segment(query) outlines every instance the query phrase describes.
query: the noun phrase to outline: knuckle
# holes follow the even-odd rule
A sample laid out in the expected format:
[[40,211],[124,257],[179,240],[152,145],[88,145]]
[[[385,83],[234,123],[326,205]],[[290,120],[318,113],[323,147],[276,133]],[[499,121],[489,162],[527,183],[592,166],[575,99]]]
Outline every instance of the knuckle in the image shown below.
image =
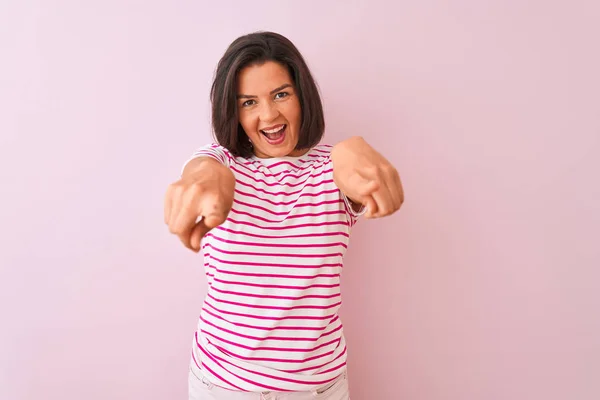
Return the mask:
[[219,216],[224,213],[224,206],[222,201],[214,201],[211,203],[210,210],[211,213]]
[[370,165],[366,167],[366,169],[367,173],[375,175],[376,174],[378,174],[379,170],[379,168],[375,165]]
[[178,182],[173,184],[172,185],[171,193],[176,197],[180,197],[183,194],[185,189],[181,182]]
[[171,183],[173,184],[168,185],[165,195],[166,200],[167,199],[171,199],[175,197],[176,193],[176,187],[177,187],[175,183]]
[[175,189],[179,184],[180,181],[175,181],[177,182],[172,182],[172,183],[168,185],[167,190],[167,191],[171,191]]
[[212,212],[221,210],[223,207],[223,202],[221,196],[217,195],[219,194],[214,192],[209,192],[204,195],[202,200],[205,207],[208,212]]
[[194,193],[198,193],[202,192],[204,186],[202,182],[198,181],[193,181],[189,186],[189,191]]

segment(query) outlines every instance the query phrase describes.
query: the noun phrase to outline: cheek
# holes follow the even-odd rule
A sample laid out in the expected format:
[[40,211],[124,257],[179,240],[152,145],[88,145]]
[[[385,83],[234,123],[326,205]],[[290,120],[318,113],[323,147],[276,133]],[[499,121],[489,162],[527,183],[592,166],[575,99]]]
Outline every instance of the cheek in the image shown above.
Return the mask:
[[291,104],[290,105],[287,110],[288,121],[296,125],[297,130],[301,121],[301,108],[299,103],[296,98],[295,101]]
[[247,134],[251,134],[256,133],[257,127],[257,125],[255,119],[248,113],[242,113],[239,118],[239,122],[244,130]]

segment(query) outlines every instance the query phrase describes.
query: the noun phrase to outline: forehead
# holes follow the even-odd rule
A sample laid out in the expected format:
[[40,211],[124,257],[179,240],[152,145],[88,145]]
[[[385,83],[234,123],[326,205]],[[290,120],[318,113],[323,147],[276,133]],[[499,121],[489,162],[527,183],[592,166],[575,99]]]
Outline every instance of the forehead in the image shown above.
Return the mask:
[[238,74],[238,94],[254,95],[267,94],[272,90],[287,83],[293,84],[287,68],[278,63],[272,61],[268,61],[260,65],[251,65],[244,68]]

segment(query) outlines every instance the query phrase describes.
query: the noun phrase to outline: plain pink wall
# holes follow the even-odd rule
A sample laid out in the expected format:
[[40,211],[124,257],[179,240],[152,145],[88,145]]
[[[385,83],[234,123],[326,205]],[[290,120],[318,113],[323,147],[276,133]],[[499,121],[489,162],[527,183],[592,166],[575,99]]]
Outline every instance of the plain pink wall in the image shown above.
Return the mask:
[[186,251],[162,224],[162,200],[167,184],[177,177],[180,166],[194,148],[210,140],[208,92],[213,70],[226,45],[240,34],[260,29],[276,30],[290,37],[305,55],[322,89],[327,113],[327,140],[332,143],[351,135],[362,134],[397,165],[405,183],[406,203],[398,215],[384,220],[360,222],[356,228],[345,266],[343,316],[350,345],[350,370],[353,399],[475,400],[516,399],[600,399],[600,227],[600,57],[598,52],[600,7],[595,1],[366,1],[238,2],[230,12],[231,2],[169,1],[23,1],[0,4],[0,177],[2,196],[0,211],[0,398],[8,400],[79,400],[184,399],[191,341],[205,286],[198,257]]

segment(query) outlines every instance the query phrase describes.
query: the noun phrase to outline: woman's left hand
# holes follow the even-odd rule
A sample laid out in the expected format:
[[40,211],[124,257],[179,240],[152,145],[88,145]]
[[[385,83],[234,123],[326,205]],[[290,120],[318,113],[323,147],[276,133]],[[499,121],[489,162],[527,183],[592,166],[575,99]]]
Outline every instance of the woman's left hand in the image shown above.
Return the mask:
[[366,206],[367,210],[365,218],[377,218],[391,215],[399,209],[404,200],[404,193],[398,172],[382,155],[375,150],[361,137],[354,137],[343,141],[334,146],[331,152],[334,180],[339,189],[354,202]]

